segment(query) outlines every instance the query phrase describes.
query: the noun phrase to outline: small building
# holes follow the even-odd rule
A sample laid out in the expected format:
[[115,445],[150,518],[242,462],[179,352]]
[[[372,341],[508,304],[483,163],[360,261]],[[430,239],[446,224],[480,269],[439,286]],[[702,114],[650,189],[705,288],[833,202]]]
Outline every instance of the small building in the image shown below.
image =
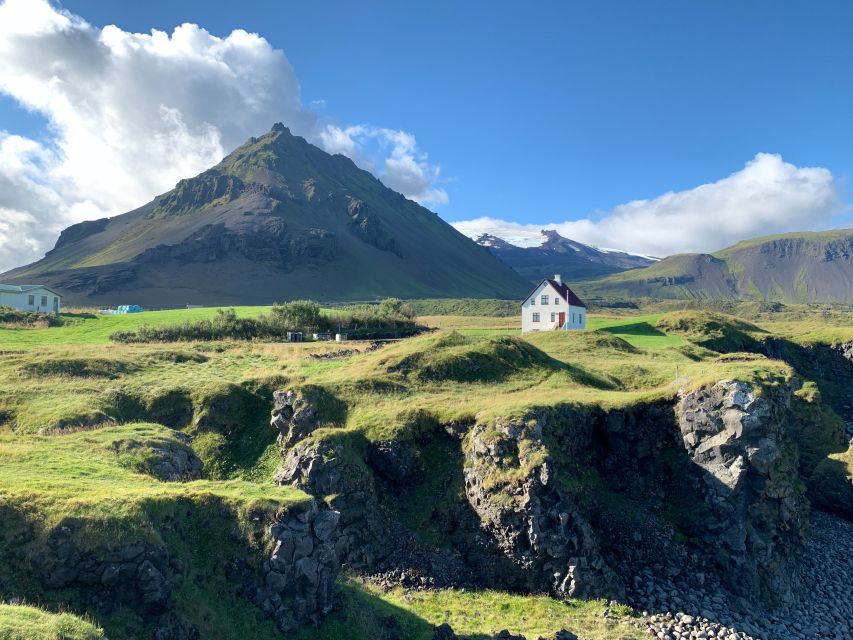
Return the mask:
[[522,303],[522,333],[537,331],[564,330],[584,330],[586,326],[586,306],[572,290],[562,282],[561,277],[558,273],[553,279],[544,279]]
[[0,306],[7,306],[22,311],[59,314],[61,307],[61,294],[43,285],[22,285],[0,284]]

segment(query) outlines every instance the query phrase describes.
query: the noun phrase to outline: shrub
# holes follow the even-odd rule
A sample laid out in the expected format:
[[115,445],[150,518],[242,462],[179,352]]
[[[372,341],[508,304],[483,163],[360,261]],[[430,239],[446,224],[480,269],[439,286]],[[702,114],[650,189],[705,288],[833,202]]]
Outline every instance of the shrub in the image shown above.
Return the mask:
[[57,315],[53,314],[24,311],[18,310],[8,306],[0,305],[0,325],[16,325],[28,327],[49,326],[47,327],[60,326],[63,320]]
[[329,315],[322,312],[318,304],[308,300],[291,302],[274,306],[270,314],[261,315],[255,318],[239,318],[233,309],[219,310],[213,319],[154,327],[146,325],[135,331],[115,332],[110,337],[111,341],[127,343],[194,341],[210,341],[227,339],[248,340],[284,340],[288,332],[297,331],[305,333],[341,331],[355,338],[379,338],[408,336],[421,332],[424,328],[416,323],[412,310],[399,300],[389,299],[377,305],[354,305],[338,308]]

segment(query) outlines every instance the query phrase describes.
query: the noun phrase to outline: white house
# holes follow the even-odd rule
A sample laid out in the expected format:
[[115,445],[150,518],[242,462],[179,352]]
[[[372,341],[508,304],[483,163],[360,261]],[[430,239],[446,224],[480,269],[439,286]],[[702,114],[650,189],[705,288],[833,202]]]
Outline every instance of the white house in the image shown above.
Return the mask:
[[61,295],[48,287],[41,285],[20,285],[0,284],[0,306],[6,306],[23,311],[50,313],[59,313],[61,306]]
[[537,331],[562,330],[582,330],[586,328],[586,306],[570,288],[561,281],[561,277],[558,273],[553,279],[544,279],[522,303],[522,333]]

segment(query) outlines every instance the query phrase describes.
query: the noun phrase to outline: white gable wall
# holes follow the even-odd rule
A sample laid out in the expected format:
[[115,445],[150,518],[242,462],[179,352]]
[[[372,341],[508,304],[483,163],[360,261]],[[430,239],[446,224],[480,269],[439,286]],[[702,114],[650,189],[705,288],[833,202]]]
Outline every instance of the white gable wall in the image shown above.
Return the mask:
[[[55,310],[61,310],[61,298],[56,294],[44,288],[39,288],[23,292],[11,292],[0,290],[0,305],[11,307],[18,310],[25,311],[51,313]],[[54,299],[56,299],[56,308],[54,305]]]
[[[581,330],[586,328],[586,308],[569,305],[549,282],[545,281],[539,285],[534,293],[525,300],[522,305],[522,333],[560,329]],[[559,312],[565,313],[565,323],[561,328],[559,324]],[[543,296],[547,296],[547,305],[543,300]]]

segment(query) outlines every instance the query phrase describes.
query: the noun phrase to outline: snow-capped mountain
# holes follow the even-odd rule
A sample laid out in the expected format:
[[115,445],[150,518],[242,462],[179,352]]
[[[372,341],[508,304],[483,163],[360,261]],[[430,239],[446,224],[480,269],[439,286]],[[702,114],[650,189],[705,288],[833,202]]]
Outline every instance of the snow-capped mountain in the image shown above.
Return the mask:
[[482,233],[472,236],[476,243],[489,248],[492,253],[529,280],[536,281],[554,273],[560,273],[564,278],[577,280],[602,276],[630,269],[644,267],[654,263],[654,259],[613,250],[601,249],[563,237],[553,230],[542,230],[538,232],[530,232],[514,229],[508,234],[499,236],[492,233]]

